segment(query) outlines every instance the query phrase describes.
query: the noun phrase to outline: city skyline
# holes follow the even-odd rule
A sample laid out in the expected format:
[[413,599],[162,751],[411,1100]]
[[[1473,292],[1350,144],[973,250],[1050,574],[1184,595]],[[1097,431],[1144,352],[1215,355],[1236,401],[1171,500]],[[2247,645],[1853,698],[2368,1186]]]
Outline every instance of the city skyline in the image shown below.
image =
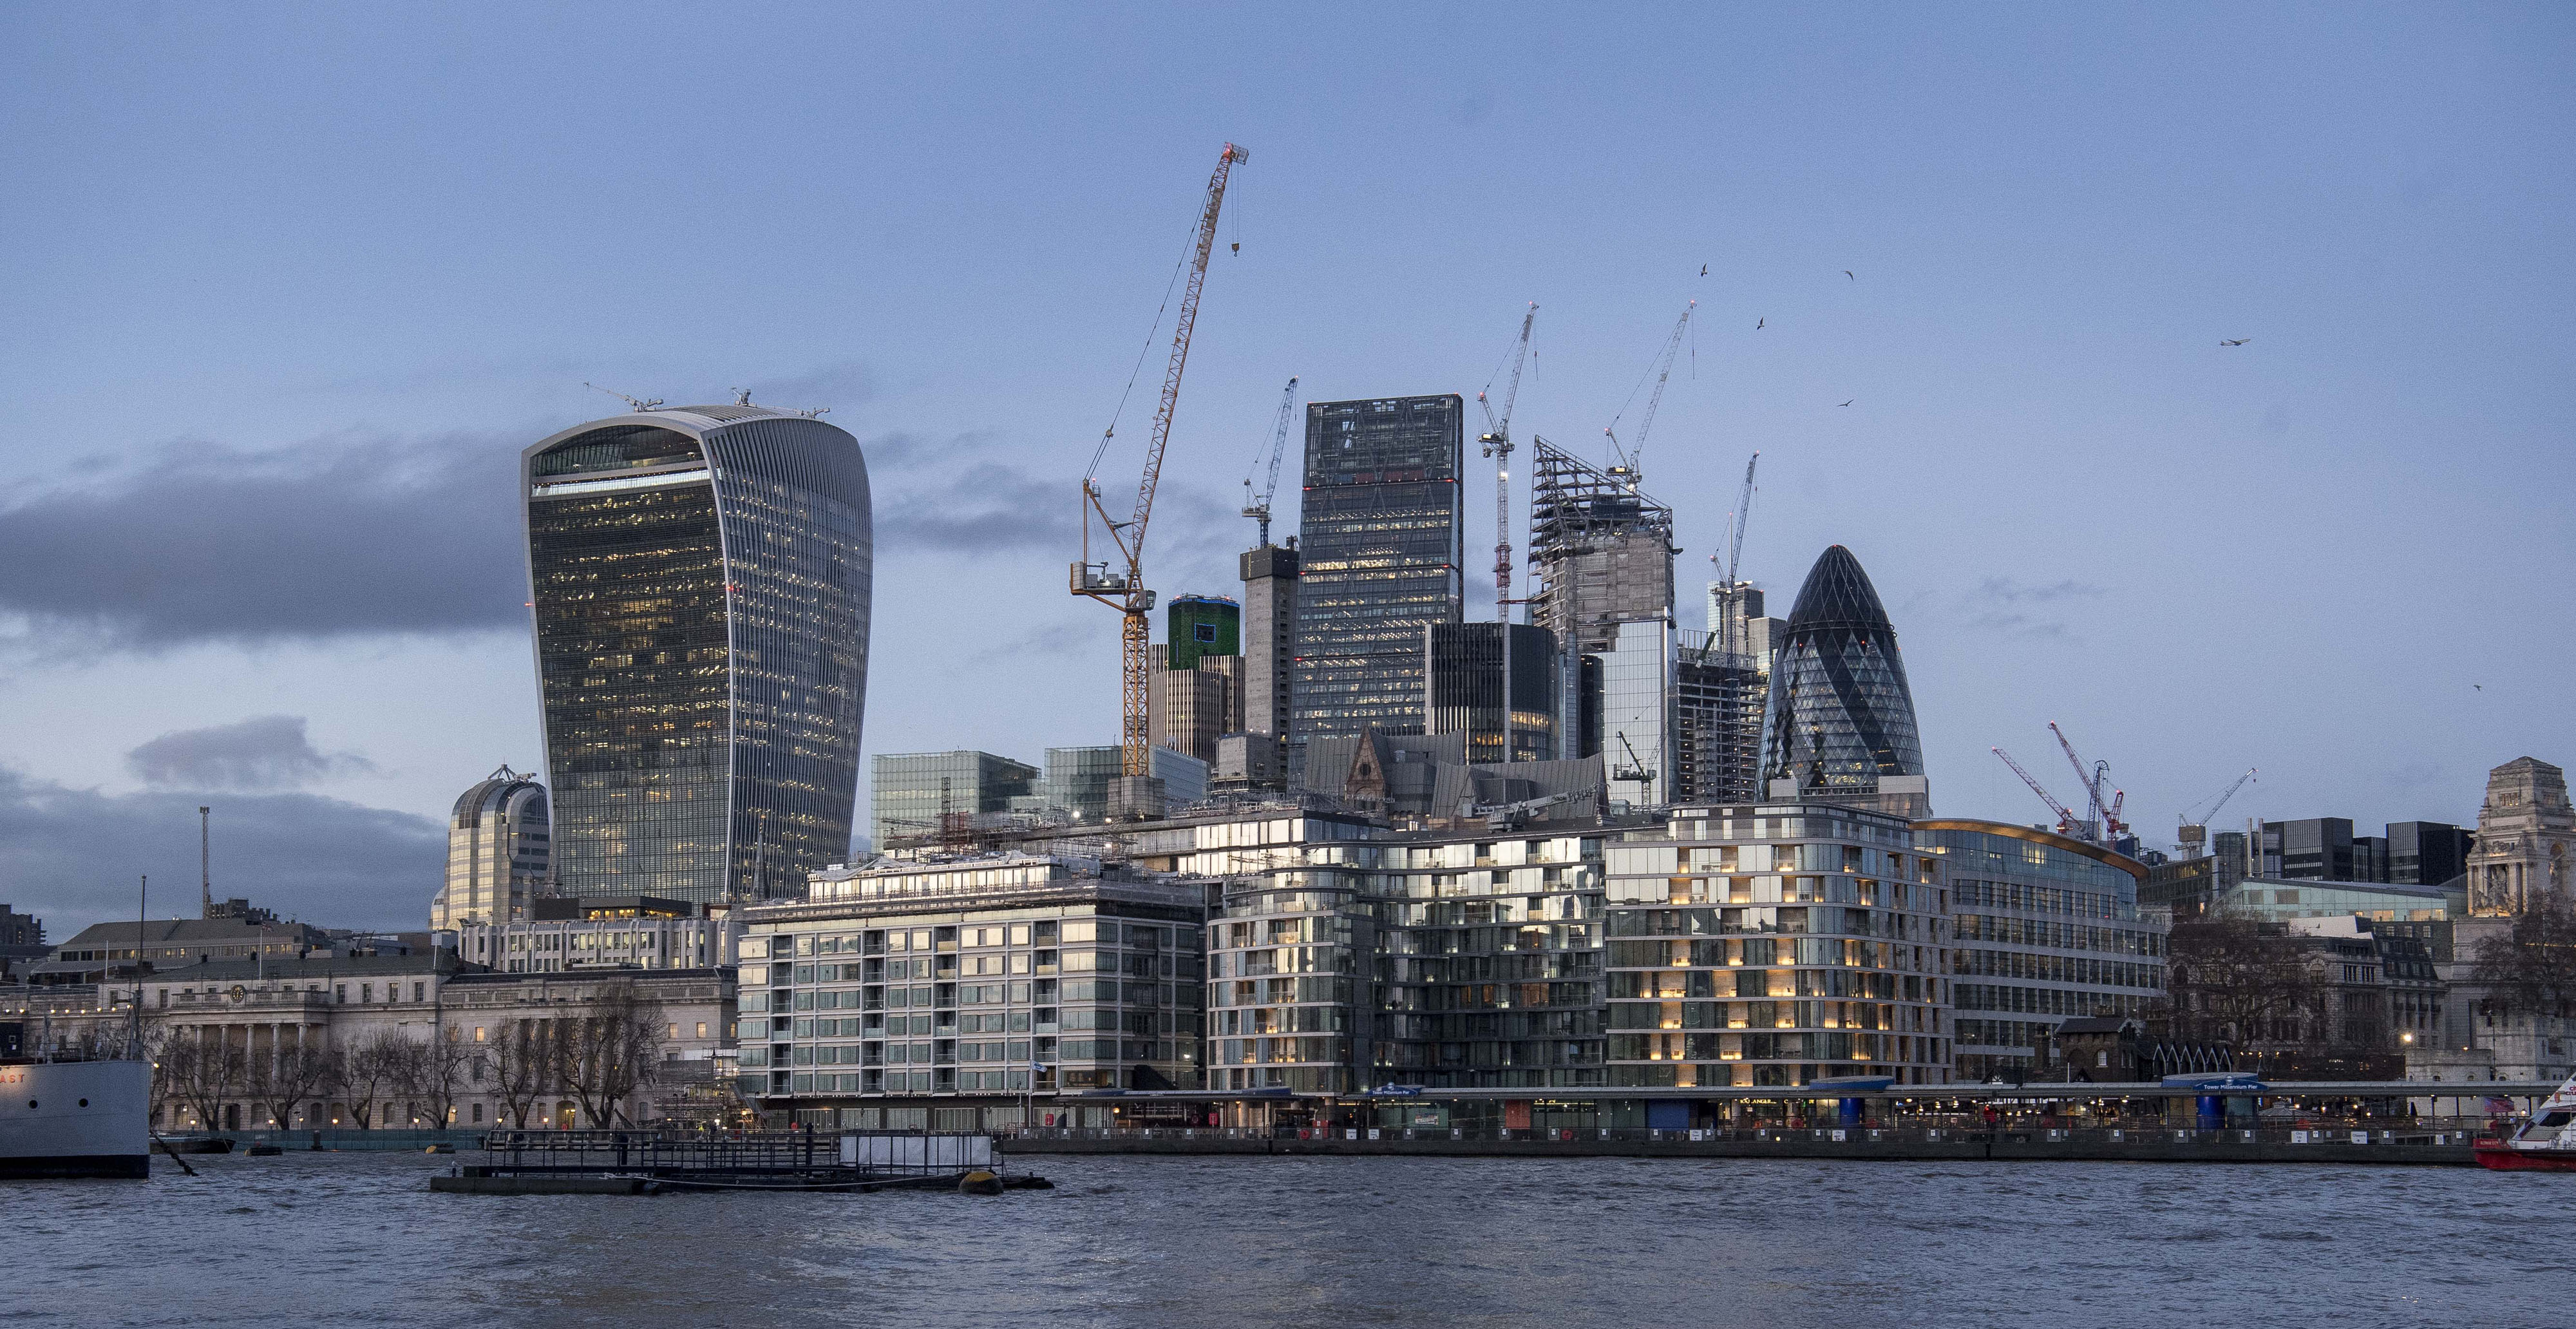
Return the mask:
[[[2236,16],[2222,55],[2191,18],[2125,14],[2102,24],[1719,20],[1647,61],[1689,98],[1628,92],[1634,51],[1573,31],[1543,57],[1474,39],[1494,67],[1336,110],[1265,53],[1240,91],[1194,82],[1169,106],[1123,100],[1051,127],[952,106],[858,111],[857,126],[1034,136],[1080,170],[964,179],[888,132],[864,164],[889,184],[797,183],[866,237],[728,218],[677,231],[643,213],[573,226],[575,193],[495,188],[524,174],[632,190],[676,153],[803,181],[797,154],[848,153],[848,122],[758,136],[718,112],[658,111],[642,130],[585,121],[516,148],[503,131],[579,90],[512,91],[457,127],[370,104],[368,78],[420,47],[416,107],[471,104],[484,52],[385,27],[363,34],[57,14],[7,19],[31,76],[2,102],[21,168],[62,182],[48,213],[10,215],[22,492],[0,510],[11,742],[0,749],[0,810],[16,902],[66,926],[116,913],[136,871],[183,891],[195,868],[193,807],[213,801],[218,890],[383,924],[416,917],[439,877],[442,812],[482,771],[542,763],[516,562],[509,460],[520,445],[600,413],[583,379],[666,398],[827,406],[888,471],[873,753],[980,748],[1022,757],[1115,737],[1115,636],[1057,601],[1082,444],[1113,406],[1201,165],[1225,137],[1252,146],[1183,400],[1152,583],[1162,595],[1227,594],[1251,529],[1230,504],[1289,371],[1314,401],[1478,390],[1530,298],[1543,306],[1516,428],[1590,455],[1683,299],[1704,301],[1652,444],[1649,489],[1677,510],[1684,629],[1746,452],[1764,452],[1745,570],[1783,604],[1820,549],[1844,543],[1868,566],[1902,632],[1940,811],[2027,823],[2046,814],[1986,752],[2061,721],[2112,768],[2150,845],[2180,807],[2261,766],[2229,815],[2472,822],[2484,770],[2523,755],[2563,761],[2576,736],[2545,667],[2571,644],[2559,615],[2571,527],[2546,496],[2568,466],[2552,427],[2567,414],[2564,104],[2540,73],[2569,49],[2564,18],[2500,13],[2477,25],[2380,15],[2330,29]],[[589,314],[667,286],[733,310],[703,329],[611,330]],[[879,34],[933,79],[969,48],[936,32]],[[1574,89],[1496,96],[1543,59],[1601,103],[1551,125]],[[1490,545],[1491,475],[1468,466],[1463,545]],[[464,133],[490,171],[407,150],[432,127]],[[605,39],[571,21],[527,36],[526,61]],[[1000,623],[963,649],[931,647],[969,601]],[[338,127],[289,162],[264,160],[282,133],[315,119]],[[194,163],[153,137],[210,109]],[[1855,81],[1852,105],[1798,122],[1831,77]],[[1117,61],[1156,59],[1223,30],[1198,25]],[[283,61],[325,71],[308,86],[256,86]],[[1490,585],[1469,559],[1466,618],[1490,617]],[[2004,115],[2046,127],[2005,149],[1990,128]],[[1016,58],[977,77],[1066,78]],[[943,312],[1012,294],[1009,318]],[[154,205],[179,190],[204,202],[183,220]],[[1514,195],[1530,208],[1418,207]],[[214,265],[207,235],[235,237],[241,258]]]

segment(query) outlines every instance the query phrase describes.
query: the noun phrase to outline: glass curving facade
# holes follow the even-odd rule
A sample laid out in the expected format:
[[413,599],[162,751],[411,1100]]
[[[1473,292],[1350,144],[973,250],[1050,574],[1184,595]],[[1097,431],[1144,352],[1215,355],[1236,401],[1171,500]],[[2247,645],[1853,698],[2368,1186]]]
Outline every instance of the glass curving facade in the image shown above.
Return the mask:
[[1773,663],[1762,733],[1763,778],[1767,783],[1792,780],[1796,799],[1878,802],[1887,777],[1902,777],[1918,793],[1925,770],[1913,704],[1893,628],[1866,573],[1846,547],[1834,545],[1820,557],[1801,588]]
[[1461,621],[1463,534],[1461,519],[1462,400],[1451,394],[1308,404],[1291,729],[1300,736],[1355,737],[1371,727],[1389,733],[1420,733],[1424,689],[1423,630],[1428,623]]
[[1902,1084],[1947,1084],[1952,1061],[1946,896],[1939,857],[1919,851],[1904,819],[1829,803],[1676,808],[1663,827],[1624,833],[1607,849],[1608,1083],[1637,1087],[1794,1086],[1849,1075],[1887,1076]]
[[647,894],[697,902],[795,895],[809,870],[848,856],[864,704],[873,551],[868,473],[855,439],[820,420],[741,405],[662,408],[574,427],[526,449],[522,464],[536,659],[553,801],[556,888],[570,894]]
[[450,815],[445,887],[432,903],[430,926],[434,929],[458,928],[470,924],[503,924],[527,918],[532,900],[546,891],[550,877],[551,833],[546,792],[542,786],[505,765],[460,795]]
[[1957,1074],[1970,1081],[2044,1068],[2051,1036],[2068,1017],[2143,1015],[2165,992],[2165,926],[2140,918],[2137,896],[2148,868],[2112,851],[2030,827],[1961,819],[1916,822],[1917,844],[1943,859],[1951,900]]

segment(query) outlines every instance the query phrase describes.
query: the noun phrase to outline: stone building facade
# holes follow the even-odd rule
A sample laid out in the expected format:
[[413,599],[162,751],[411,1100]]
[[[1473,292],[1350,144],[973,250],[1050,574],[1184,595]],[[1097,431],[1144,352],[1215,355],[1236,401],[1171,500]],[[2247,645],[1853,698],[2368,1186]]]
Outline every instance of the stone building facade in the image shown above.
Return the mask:
[[2490,771],[2466,875],[2468,917],[2455,924],[2450,955],[2439,966],[2447,990],[2438,1037],[2419,1038],[2407,1055],[2407,1078],[2438,1081],[2557,1080],[2576,1070],[2576,1021],[2552,1014],[2511,1011],[2474,978],[2479,953],[2491,942],[2510,936],[2518,920],[2540,908],[2568,908],[2569,874],[2576,861],[2576,810],[2572,810],[2563,769],[2525,756]]

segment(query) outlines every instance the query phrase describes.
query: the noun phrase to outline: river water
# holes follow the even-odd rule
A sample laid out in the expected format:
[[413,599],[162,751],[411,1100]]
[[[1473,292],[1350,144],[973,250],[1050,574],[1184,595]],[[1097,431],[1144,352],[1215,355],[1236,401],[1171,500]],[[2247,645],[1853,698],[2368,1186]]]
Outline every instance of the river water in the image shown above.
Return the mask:
[[1012,1170],[1051,1177],[1058,1189],[983,1198],[927,1193],[837,1196],[490,1197],[428,1193],[427,1177],[454,1162],[415,1154],[197,1158],[198,1179],[159,1159],[151,1181],[0,1183],[9,1216],[0,1325],[158,1326],[331,1325],[754,1327],[1065,1325],[1717,1326],[2566,1325],[2576,1322],[2576,1253],[2557,1218],[2576,1197],[2576,1176],[2397,1167],[1753,1161],[1023,1157]]

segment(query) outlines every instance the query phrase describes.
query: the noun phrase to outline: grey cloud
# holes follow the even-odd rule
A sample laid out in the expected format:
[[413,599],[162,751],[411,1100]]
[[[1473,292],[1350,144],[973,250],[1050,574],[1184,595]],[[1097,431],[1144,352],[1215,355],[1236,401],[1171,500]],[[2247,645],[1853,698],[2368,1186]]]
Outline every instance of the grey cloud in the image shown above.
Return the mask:
[[1965,620],[1968,627],[1984,634],[2015,640],[2078,641],[2064,622],[2020,613],[1985,613],[1972,616]]
[[1041,626],[1005,642],[997,643],[974,656],[977,661],[995,659],[1024,659],[1034,656],[1067,655],[1095,645],[1111,635],[1108,626],[1116,620],[1109,614],[1094,614],[1095,621],[1067,620]]
[[2106,593],[2103,588],[2069,579],[2043,586],[2030,586],[2008,578],[1989,578],[1982,582],[1969,599],[2003,603],[2048,602],[2071,599],[2098,597]]
[[37,647],[157,650],[204,641],[255,644],[368,635],[496,630],[524,624],[524,580],[514,497],[517,443],[496,435],[460,434],[433,438],[338,436],[262,453],[205,443],[167,445],[148,454],[139,465],[97,471],[0,508],[0,614],[16,618]]
[[133,916],[137,875],[150,875],[154,916],[193,915],[199,864],[197,805],[213,801],[213,885],[218,898],[238,896],[317,925],[382,929],[422,927],[444,868],[444,834],[439,820],[301,793],[238,795],[208,801],[195,794],[151,792],[117,795],[59,785],[0,767],[0,873],[9,902],[46,920],[49,937],[57,941],[92,923]]
[[307,736],[307,720],[298,716],[274,715],[248,719],[234,724],[166,733],[127,752],[126,767],[147,784],[202,789],[260,790],[293,788],[330,775],[373,772],[373,764],[354,754],[324,754],[313,747]]

